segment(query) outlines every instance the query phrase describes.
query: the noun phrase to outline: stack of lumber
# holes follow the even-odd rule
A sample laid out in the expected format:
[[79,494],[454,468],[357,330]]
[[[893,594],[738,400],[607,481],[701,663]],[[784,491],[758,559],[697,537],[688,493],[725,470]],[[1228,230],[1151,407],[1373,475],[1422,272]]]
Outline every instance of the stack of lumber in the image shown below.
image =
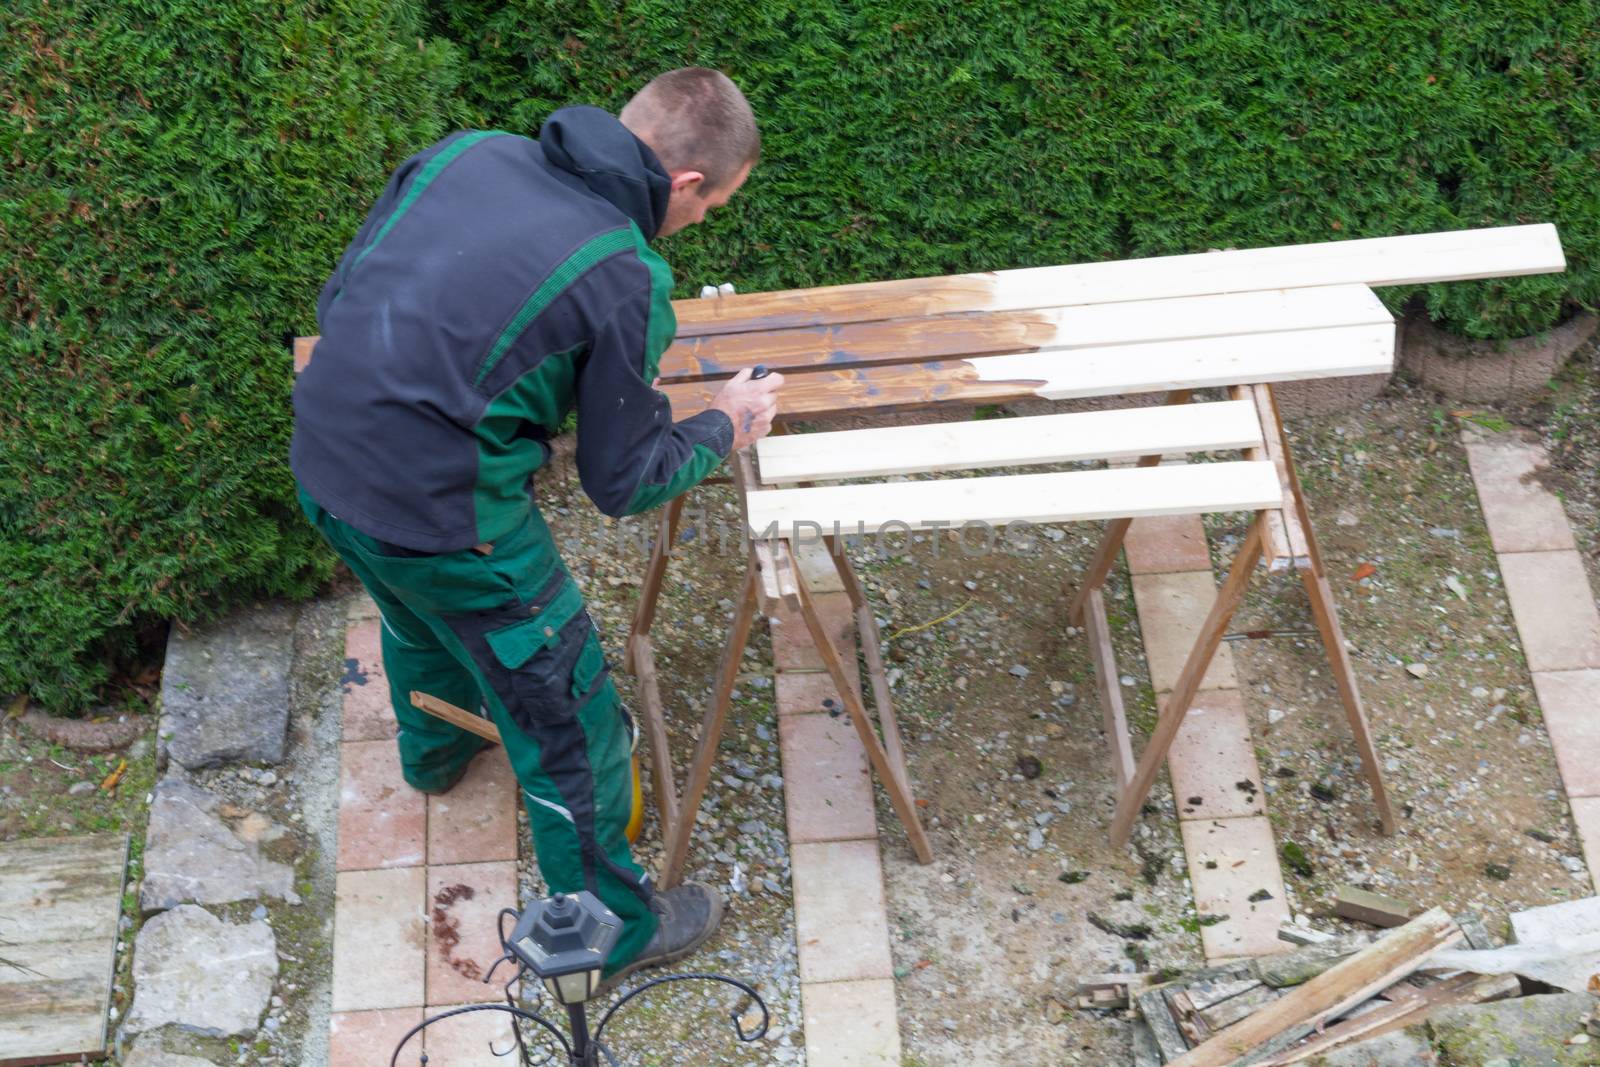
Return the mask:
[[1285,939],[1313,941],[1289,952],[1208,968],[1161,985],[1139,988],[1136,976],[1123,976],[1123,990],[1136,1012],[1133,1067],[1286,1067],[1350,1044],[1414,1025],[1442,1006],[1486,1002],[1520,994],[1523,986],[1514,974],[1483,975],[1429,965],[1436,952],[1459,943],[1477,949],[1493,948],[1475,915],[1456,919],[1435,907],[1378,936],[1366,933],[1309,937],[1303,929],[1290,926],[1284,932]]

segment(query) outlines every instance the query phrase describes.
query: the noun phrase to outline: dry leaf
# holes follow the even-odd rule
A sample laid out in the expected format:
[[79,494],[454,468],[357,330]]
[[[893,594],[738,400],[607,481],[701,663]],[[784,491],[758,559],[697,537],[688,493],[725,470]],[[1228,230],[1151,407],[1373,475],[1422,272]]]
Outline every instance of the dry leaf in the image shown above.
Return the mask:
[[1364,562],[1355,571],[1352,576],[1352,581],[1360,581],[1373,575],[1377,572],[1377,567],[1373,564],[1369,562]]

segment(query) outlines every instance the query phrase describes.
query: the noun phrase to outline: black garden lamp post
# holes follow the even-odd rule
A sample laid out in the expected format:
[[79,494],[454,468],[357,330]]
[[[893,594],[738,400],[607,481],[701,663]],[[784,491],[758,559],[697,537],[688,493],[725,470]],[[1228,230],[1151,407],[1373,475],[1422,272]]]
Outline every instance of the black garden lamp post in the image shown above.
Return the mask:
[[574,1042],[573,1061],[583,1067],[598,1062],[588,1031],[584,1004],[593,997],[600,982],[603,964],[620,934],[621,920],[587,890],[574,894],[560,894],[532,903],[519,917],[507,946],[519,961],[533,971],[556,1001],[567,1008]]
[[[496,1011],[513,1017],[514,1027],[527,1023],[538,1026],[563,1049],[568,1067],[620,1067],[617,1059],[601,1038],[608,1024],[624,1006],[650,990],[686,981],[710,981],[739,989],[760,1011],[759,1024],[747,1031],[740,1011],[729,1015],[739,1042],[753,1042],[765,1036],[771,1016],[759,993],[747,983],[724,975],[704,973],[667,974],[647,980],[621,995],[602,1013],[591,1035],[585,1007],[597,994],[604,963],[621,933],[622,921],[588,890],[534,901],[520,914],[509,908],[500,911],[500,940],[505,953],[482,979],[489,983],[500,963],[513,962],[518,972],[506,986],[506,1004],[478,1004],[449,1009],[422,1021],[403,1036],[390,1059],[390,1067],[397,1067],[406,1044],[430,1025],[467,1014]],[[553,999],[567,1009],[570,1038],[548,1019],[516,1005],[510,988],[529,973],[537,977]],[[551,1063],[550,1058],[534,1061],[520,1029],[513,1029],[522,1067]],[[511,932],[506,934],[505,919],[512,919]],[[426,1067],[425,1053],[419,1063]],[[495,1056],[508,1054],[491,1050]]]

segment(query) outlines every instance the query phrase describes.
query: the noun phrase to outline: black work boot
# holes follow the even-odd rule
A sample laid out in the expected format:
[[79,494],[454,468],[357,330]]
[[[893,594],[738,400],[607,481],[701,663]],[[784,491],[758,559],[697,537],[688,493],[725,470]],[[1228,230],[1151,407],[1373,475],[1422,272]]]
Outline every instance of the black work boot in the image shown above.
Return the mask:
[[722,918],[725,903],[717,890],[698,882],[686,882],[670,889],[656,892],[649,906],[658,918],[658,927],[650,940],[635,959],[599,985],[596,996],[608,994],[630,976],[641,969],[673,963],[693,953],[715,933]]

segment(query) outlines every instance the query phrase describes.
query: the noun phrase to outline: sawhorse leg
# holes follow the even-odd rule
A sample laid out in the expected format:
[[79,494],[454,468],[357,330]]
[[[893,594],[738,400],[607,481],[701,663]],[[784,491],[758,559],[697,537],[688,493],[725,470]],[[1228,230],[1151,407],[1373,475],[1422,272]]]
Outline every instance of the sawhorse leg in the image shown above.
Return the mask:
[[1333,596],[1296,468],[1283,431],[1281,417],[1270,384],[1256,387],[1265,430],[1281,448],[1281,475],[1292,499],[1292,508],[1305,543],[1308,566],[1301,565],[1299,569],[1332,673],[1353,734],[1384,833],[1391,834],[1397,831],[1397,822],[1383,780],[1377,752],[1353,670]]
[[1242,599],[1254,570],[1262,555],[1264,512],[1257,512],[1167,700],[1158,717],[1156,726],[1141,755],[1131,781],[1120,793],[1111,829],[1111,843],[1118,848],[1125,845],[1130,837],[1134,821],[1147,796],[1218,649],[1232,617]]
[[698,809],[714,765],[740,667],[757,606],[757,573],[753,558],[749,563],[728,641],[724,647],[711,700],[702,721],[694,753],[672,827],[662,827],[666,853],[660,881],[661,888],[670,888],[679,882],[685,865],[690,838],[697,818]]
[[683,496],[670,501],[663,513],[641,590],[640,598],[626,647],[624,667],[638,678],[641,727],[650,753],[652,787],[663,839],[668,839],[678,820],[679,809],[675,777],[654,661],[650,632],[683,505]]
[[[858,634],[868,666],[868,671],[883,737],[882,742],[846,668],[845,663],[822,622],[803,578],[796,583],[800,611],[825,667],[853,723],[871,765],[907,833],[913,851],[919,863],[931,863],[934,854],[917,812],[904,757],[904,752],[893,711],[875,621],[866,598],[837,538],[827,537],[830,555],[854,607]],[[789,552],[787,545],[778,551]]]

